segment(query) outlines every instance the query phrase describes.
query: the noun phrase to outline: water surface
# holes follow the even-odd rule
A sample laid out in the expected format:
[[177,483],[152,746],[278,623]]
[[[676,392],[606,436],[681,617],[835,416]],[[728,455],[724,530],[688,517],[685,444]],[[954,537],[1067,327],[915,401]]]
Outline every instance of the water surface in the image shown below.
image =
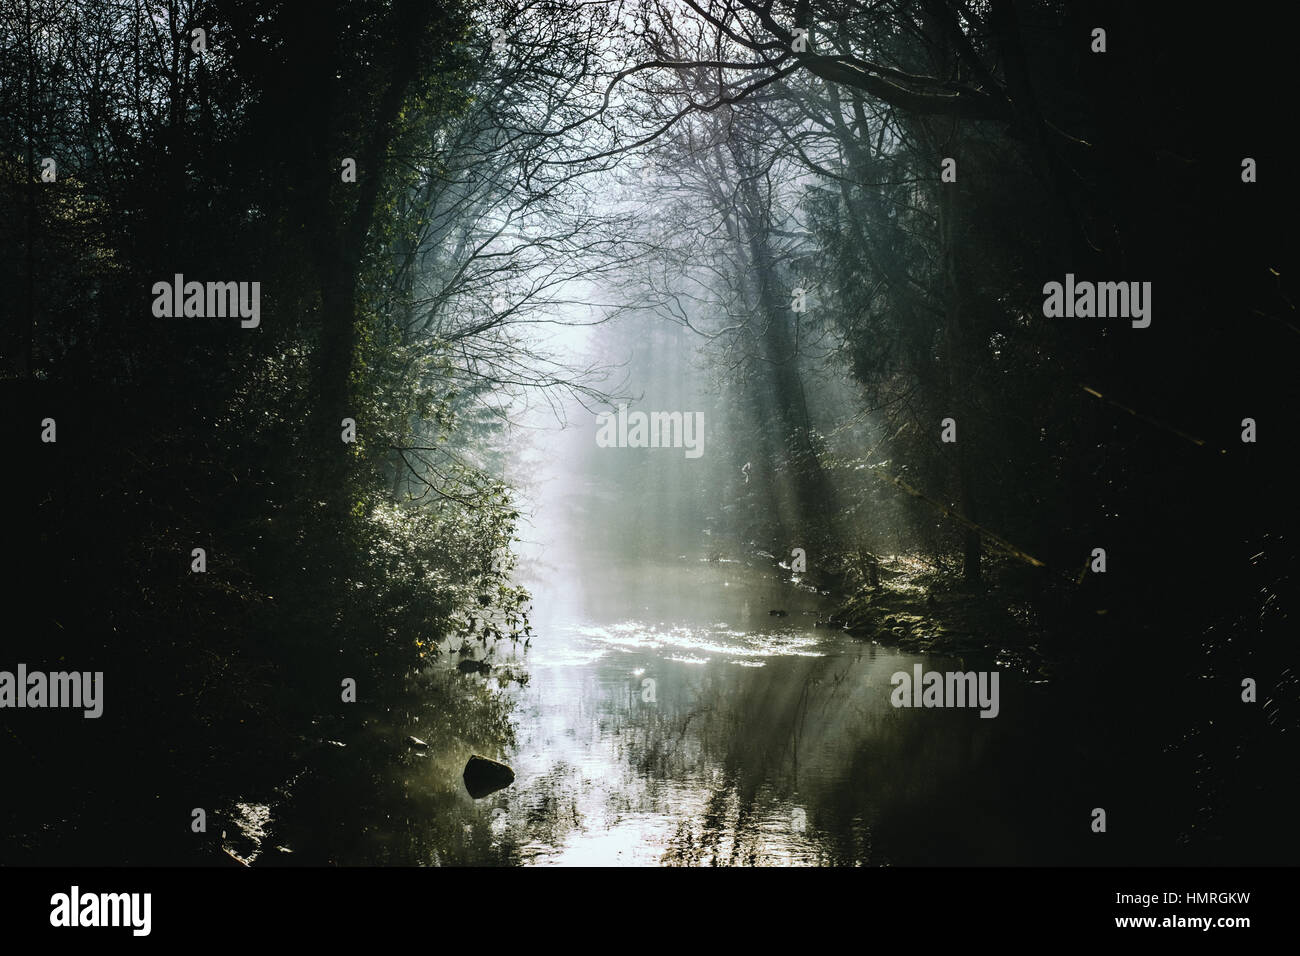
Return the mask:
[[[1059,848],[1057,782],[1039,766],[1051,723],[1041,688],[1016,672],[1002,671],[998,719],[980,719],[978,709],[904,709],[890,705],[891,675],[898,671],[974,669],[987,664],[908,654],[816,624],[827,615],[826,599],[759,566],[684,557],[656,564],[597,562],[536,584],[533,646],[503,640],[494,645],[491,676],[461,674],[456,654],[445,653],[385,708],[363,702],[345,729],[323,729],[348,739],[314,751],[307,769],[268,810],[278,823],[233,848],[264,863],[611,865],[852,865],[1008,863],[1047,859]],[[460,776],[472,751],[505,761],[517,773],[514,785],[478,800],[469,797]],[[410,733],[430,743],[423,753],[405,746]]]

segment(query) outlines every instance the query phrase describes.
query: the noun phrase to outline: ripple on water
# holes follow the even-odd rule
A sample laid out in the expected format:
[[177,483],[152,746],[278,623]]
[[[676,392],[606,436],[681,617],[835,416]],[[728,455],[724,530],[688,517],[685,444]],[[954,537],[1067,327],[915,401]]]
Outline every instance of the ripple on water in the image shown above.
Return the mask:
[[675,654],[671,654],[666,659],[674,662],[690,664],[704,664],[709,662],[709,658],[704,658]]
[[596,652],[595,647],[622,652],[665,650],[675,651],[666,658],[675,661],[686,655],[689,663],[698,663],[701,654],[750,659],[766,657],[825,657],[823,636],[791,630],[772,632],[748,632],[735,629],[723,622],[705,626],[665,626],[630,620],[606,626],[587,624],[556,629],[584,639],[584,648],[589,655],[573,663],[586,663],[596,659],[605,652]]

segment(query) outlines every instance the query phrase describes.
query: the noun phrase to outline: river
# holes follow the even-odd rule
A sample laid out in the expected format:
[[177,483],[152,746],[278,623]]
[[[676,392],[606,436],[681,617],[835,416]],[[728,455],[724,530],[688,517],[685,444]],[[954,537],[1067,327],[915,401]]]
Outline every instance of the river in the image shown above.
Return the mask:
[[[491,676],[460,673],[457,655],[444,653],[383,706],[361,700],[343,727],[322,720],[322,736],[344,738],[316,749],[308,767],[275,801],[239,805],[228,845],[257,864],[883,865],[1005,863],[1061,858],[1062,840],[1061,814],[1072,810],[1042,759],[1059,720],[1041,686],[1013,671],[1001,672],[999,717],[984,720],[976,708],[894,708],[890,676],[899,671],[976,669],[971,662],[905,653],[816,624],[827,599],[777,577],[761,564],[683,557],[654,565],[595,559],[535,585],[533,646],[498,641]],[[512,786],[473,800],[460,777],[473,752],[509,763],[517,776]],[[427,751],[406,745],[408,734],[428,742]]]

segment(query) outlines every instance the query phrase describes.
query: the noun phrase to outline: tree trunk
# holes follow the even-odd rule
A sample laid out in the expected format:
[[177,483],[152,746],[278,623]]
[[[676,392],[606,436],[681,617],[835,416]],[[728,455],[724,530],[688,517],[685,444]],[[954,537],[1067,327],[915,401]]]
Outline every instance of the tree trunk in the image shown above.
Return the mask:
[[[971,455],[968,450],[974,436],[977,420],[972,407],[974,396],[970,383],[965,322],[967,291],[962,265],[961,197],[959,183],[939,183],[939,219],[946,320],[944,340],[948,370],[948,415],[958,421],[957,439],[954,451],[959,513],[974,524],[979,520],[976,493],[973,480]],[[968,586],[977,587],[981,584],[981,544],[979,532],[968,527],[964,530],[963,549],[963,579]]]

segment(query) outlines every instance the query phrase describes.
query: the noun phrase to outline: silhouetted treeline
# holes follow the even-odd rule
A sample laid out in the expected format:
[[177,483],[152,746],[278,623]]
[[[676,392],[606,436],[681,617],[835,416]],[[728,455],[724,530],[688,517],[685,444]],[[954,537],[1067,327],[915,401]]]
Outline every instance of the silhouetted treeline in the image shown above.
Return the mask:
[[[419,202],[432,144],[456,133],[478,72],[467,7],[458,3],[338,3],[312,8],[235,2],[147,5],[98,2],[52,5],[6,3],[0,37],[0,213],[7,225],[0,243],[5,309],[2,365],[11,506],[4,667],[104,671],[105,716],[5,710],[1,748],[7,775],[5,860],[201,860],[202,837],[186,840],[190,806],[208,807],[284,772],[284,741],[306,729],[308,716],[339,709],[344,677],[373,700],[382,683],[428,654],[458,608],[518,610],[523,594],[507,584],[505,555],[515,519],[502,483],[467,464],[446,463],[436,475],[411,446],[487,449],[493,440],[459,384],[438,375],[440,345],[430,336],[416,353],[406,333],[414,294],[400,250],[415,228],[399,211]],[[259,283],[259,316],[159,315],[153,286],[182,281]]]

